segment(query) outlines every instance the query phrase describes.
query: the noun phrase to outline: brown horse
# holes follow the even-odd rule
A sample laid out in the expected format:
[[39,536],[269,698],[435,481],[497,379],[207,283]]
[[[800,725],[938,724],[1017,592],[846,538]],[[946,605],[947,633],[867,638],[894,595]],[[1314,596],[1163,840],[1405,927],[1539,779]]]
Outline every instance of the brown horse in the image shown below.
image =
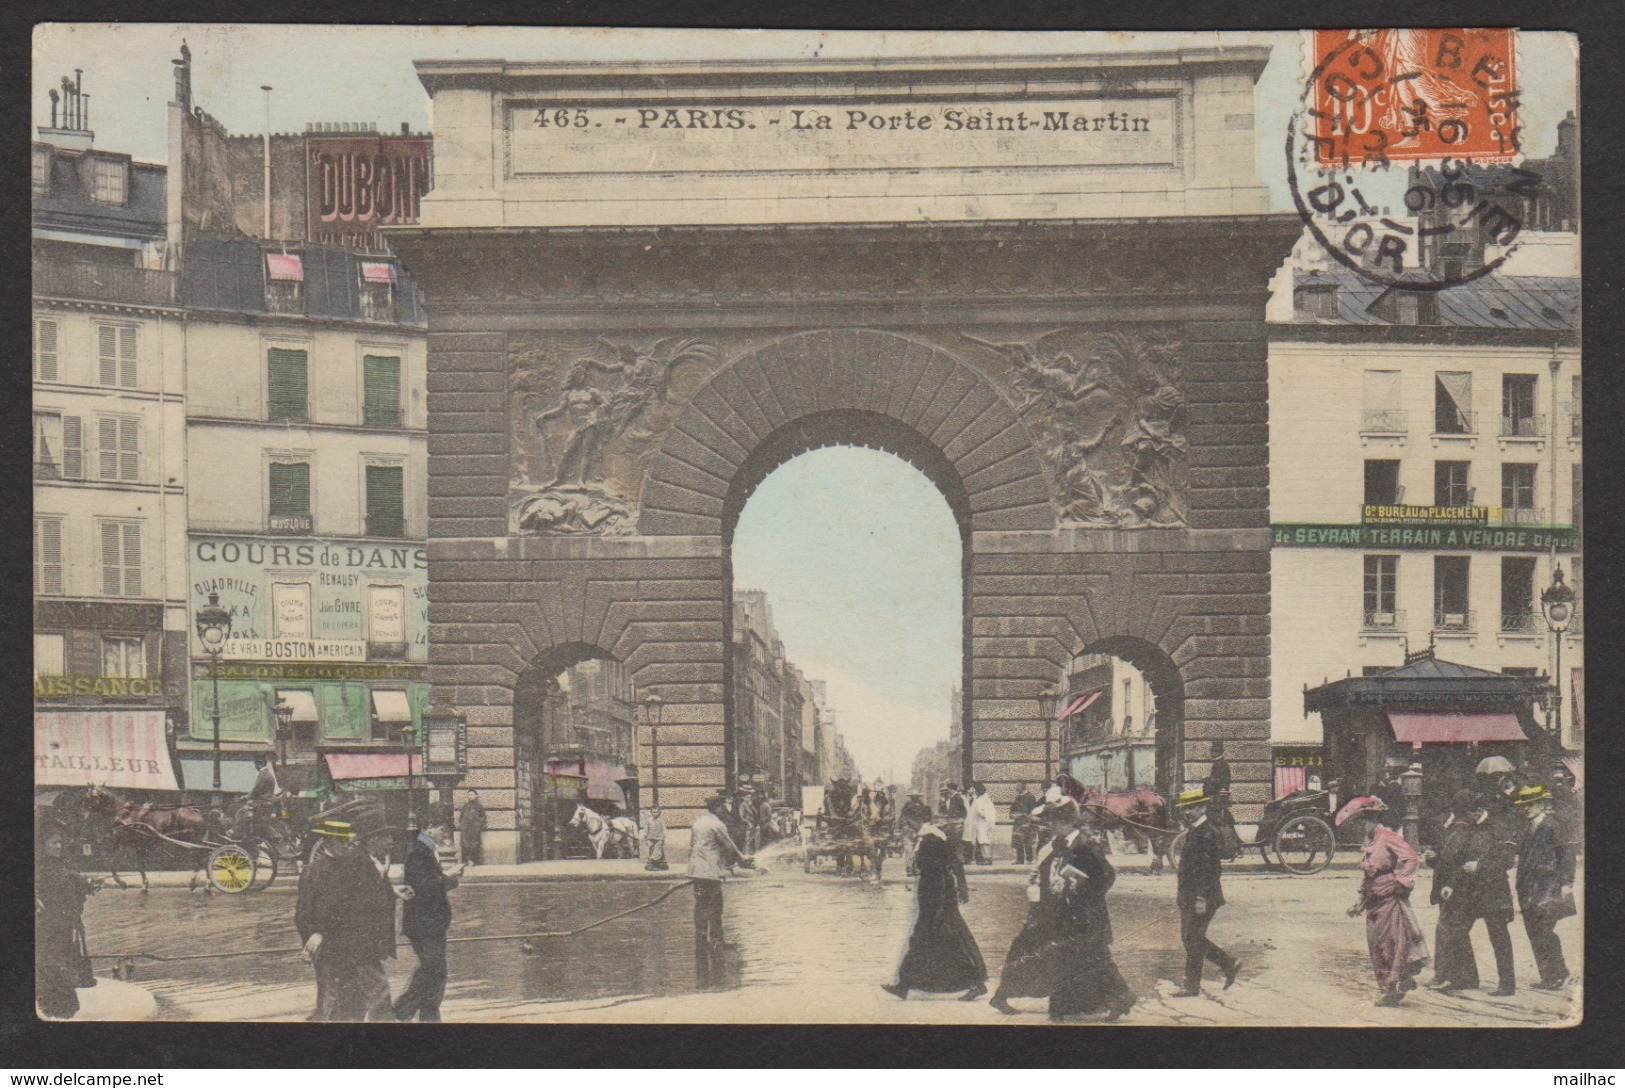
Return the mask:
[[[143,894],[151,890],[146,868],[148,859],[158,847],[170,845],[168,840],[202,847],[209,825],[207,817],[195,806],[175,803],[169,804],[136,803],[122,800],[106,788],[92,785],[86,787],[79,804],[82,822],[112,844],[108,860],[112,878],[120,888],[127,887],[118,869],[119,854],[127,850],[132,854],[142,881]],[[196,860],[188,890],[195,889],[208,852],[201,849],[187,850]],[[214,890],[204,881],[206,891]]]
[[1156,793],[1148,790],[1103,793],[1088,788],[1070,776],[1063,773],[1057,776],[1056,783],[1078,802],[1079,807],[1098,831],[1120,830],[1131,837],[1149,841],[1153,854],[1151,873],[1158,874],[1162,872],[1170,843],[1176,831],[1165,799]]

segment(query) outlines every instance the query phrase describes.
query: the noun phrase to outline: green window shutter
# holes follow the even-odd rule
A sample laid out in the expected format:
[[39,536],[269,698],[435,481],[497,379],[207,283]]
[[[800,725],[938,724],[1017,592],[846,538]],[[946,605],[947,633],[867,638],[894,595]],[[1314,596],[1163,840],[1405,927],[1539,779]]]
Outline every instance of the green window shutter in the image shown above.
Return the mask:
[[404,535],[403,466],[367,465],[366,470],[367,533],[371,536],[399,538]]
[[269,467],[269,513],[271,517],[308,515],[310,511],[310,467],[308,463],[272,463]]
[[364,359],[364,422],[370,426],[398,426],[400,422],[400,360],[395,357],[367,355]]
[[269,370],[268,392],[269,408],[268,416],[271,421],[304,421],[308,418],[307,353],[303,351],[272,348],[269,352],[268,362]]

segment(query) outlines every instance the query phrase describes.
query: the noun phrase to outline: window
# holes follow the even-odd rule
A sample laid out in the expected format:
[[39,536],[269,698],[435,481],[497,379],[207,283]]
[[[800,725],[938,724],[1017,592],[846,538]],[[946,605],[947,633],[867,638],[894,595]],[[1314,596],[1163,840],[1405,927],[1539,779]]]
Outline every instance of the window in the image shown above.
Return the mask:
[[302,350],[271,348],[268,354],[268,420],[274,422],[302,422],[308,420],[308,374],[307,353]]
[[47,382],[59,381],[58,348],[59,322],[54,319],[35,319],[33,349],[34,375],[37,380]]
[[35,412],[33,416],[34,448],[34,478],[41,480],[54,480],[62,478],[62,435],[63,417],[57,413]]
[[1537,667],[1529,666],[1505,666],[1500,671],[1502,675],[1535,678],[1539,676],[1540,671]]
[[392,427],[401,425],[400,370],[400,358],[368,355],[364,359],[364,410],[363,421],[366,425]]
[[271,589],[273,630],[272,637],[277,640],[287,639],[304,640],[311,636],[311,585],[305,582],[272,582]]
[[54,516],[35,516],[34,521],[34,594],[43,596],[64,594],[63,529],[63,518]]
[[1582,390],[1581,379],[1580,375],[1573,375],[1571,382],[1571,398],[1569,410],[1570,422],[1570,436],[1577,439],[1582,437]]
[[140,482],[140,423],[139,419],[116,417],[99,417],[97,421],[98,445],[98,479],[106,481],[127,482]]
[[267,310],[274,313],[304,313],[304,308],[302,259],[297,255],[267,253],[265,257],[265,286]]
[[96,328],[97,334],[99,373],[99,384],[108,387],[136,388],[138,382],[138,331],[135,326],[98,324]]
[[396,585],[370,585],[367,589],[367,604],[369,656],[403,656],[407,641],[405,618],[406,596],[405,587]]
[[1468,485],[1470,462],[1460,461],[1435,461],[1435,486],[1434,505],[1442,507],[1463,507],[1472,505],[1475,491]]
[[36,632],[34,636],[34,662],[33,673],[36,680],[43,676],[65,676],[65,636],[61,633],[40,633]]
[[370,464],[365,466],[366,530],[368,536],[397,538],[404,535],[403,467],[399,465],[386,465]]
[[1396,609],[1398,556],[1390,555],[1364,556],[1364,626],[1369,627],[1384,628],[1397,626],[1400,620]]
[[1400,462],[1396,460],[1365,460],[1365,472],[1364,503],[1378,505],[1396,505],[1402,501],[1402,492],[1398,482]]
[[409,700],[405,691],[374,689],[371,693],[372,710],[371,721],[371,736],[374,741],[388,741],[400,739],[403,727],[412,725],[413,720]]
[[1475,416],[1472,410],[1472,374],[1465,372],[1438,372],[1436,376],[1434,434],[1475,434]]
[[50,166],[51,162],[49,149],[36,147],[32,149],[31,168],[31,184],[33,196],[48,196],[50,189]]
[[101,203],[121,205],[126,202],[129,165],[127,161],[113,158],[97,157],[93,162],[92,199]]
[[1439,268],[1441,276],[1446,282],[1456,282],[1461,280],[1465,274],[1467,264],[1471,258],[1471,246],[1461,243],[1448,243],[1440,246],[1440,255]]
[[306,462],[273,462],[268,467],[268,527],[271,532],[308,533],[313,529],[310,503],[310,465]]
[[1434,560],[1435,592],[1435,628],[1442,630],[1471,630],[1473,618],[1469,608],[1469,558],[1461,556],[1436,556]]
[[293,750],[298,753],[309,753],[315,746],[320,718],[313,691],[306,689],[276,689],[277,700],[285,703],[292,709],[291,724]]
[[1301,319],[1318,319],[1335,320],[1337,316],[1337,291],[1335,285],[1309,285],[1295,288],[1294,299],[1297,316]]
[[1502,486],[1501,501],[1504,519],[1510,521],[1527,520],[1534,512],[1537,465],[1532,463],[1505,463],[1502,467]]
[[1405,433],[1407,429],[1407,417],[1401,409],[1401,372],[1396,370],[1368,370],[1364,372],[1362,431],[1378,433]]
[[1536,629],[1536,616],[1533,591],[1535,559],[1531,557],[1503,557],[1501,561],[1501,631],[1506,632],[1532,631]]
[[1502,436],[1539,436],[1543,433],[1542,421],[1535,411],[1537,376],[1530,374],[1505,374],[1503,381]]
[[141,526],[140,522],[103,520],[99,524],[102,582],[101,589],[104,596],[140,597],[143,591],[141,556]]
[[1437,292],[1430,292],[1419,293],[1416,298],[1417,308],[1417,323],[1423,325],[1439,325],[1441,321],[1439,300]]
[[361,261],[360,266],[360,315],[363,320],[391,322],[395,320],[394,292],[396,275],[395,265],[389,262]]
[[139,637],[105,636],[101,638],[102,662],[100,675],[106,677],[146,678],[147,666],[144,640]]

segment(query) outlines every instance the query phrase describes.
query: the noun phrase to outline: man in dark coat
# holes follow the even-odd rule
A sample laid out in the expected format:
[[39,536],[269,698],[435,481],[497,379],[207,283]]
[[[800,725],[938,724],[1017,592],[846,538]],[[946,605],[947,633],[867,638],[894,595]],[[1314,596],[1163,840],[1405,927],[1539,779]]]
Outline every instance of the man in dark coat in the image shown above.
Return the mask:
[[471,791],[460,812],[459,827],[461,834],[461,857],[464,864],[473,865],[483,864],[483,833],[486,827],[486,814],[477,791]]
[[932,819],[931,807],[925,802],[923,794],[912,793],[901,809],[899,819],[900,830],[904,841],[905,872],[911,876],[917,874],[914,860],[920,827]]
[[1540,979],[1531,985],[1538,990],[1558,990],[1568,983],[1569,973],[1555,926],[1559,920],[1577,914],[1573,894],[1576,860],[1565,829],[1551,812],[1551,792],[1541,785],[1521,788],[1513,800],[1516,808],[1529,822],[1518,857],[1516,885],[1526,933],[1535,956]]
[[294,922],[317,974],[318,1000],[316,1019],[323,1021],[393,1020],[393,1011],[382,961],[395,955],[394,918],[396,895],[348,822],[327,819],[312,830],[325,840],[300,878]]
[[446,950],[451,911],[447,892],[457,886],[462,874],[462,866],[448,875],[440,867],[437,845],[426,831],[415,836],[408,847],[403,869],[403,883],[406,890],[402,916],[402,931],[411,943],[419,962],[406,989],[394,1003],[395,1017],[402,1021],[438,1022],[447,979]]
[[1221,879],[1222,840],[1220,832],[1208,817],[1208,798],[1200,788],[1180,793],[1175,805],[1189,828],[1179,864],[1176,896],[1181,918],[1181,936],[1186,952],[1186,977],[1183,989],[1176,992],[1176,996],[1199,996],[1204,960],[1212,959],[1224,973],[1226,990],[1233,984],[1239,971],[1239,961],[1208,939],[1207,932],[1215,913],[1224,903]]
[[945,832],[930,822],[921,827],[916,862],[919,876],[916,882],[914,920],[895,980],[881,988],[905,1001],[911,990],[934,993],[947,993],[964,990],[961,1001],[973,1001],[986,993],[987,970],[975,940],[957,908],[970,899],[961,855],[949,842]]
[[960,856],[962,864],[972,860],[969,844],[964,841],[965,824],[968,818],[969,808],[965,796],[953,782],[942,787],[942,796],[939,815],[944,824],[942,829],[946,834],[952,847]]
[[1517,989],[1509,926],[1514,912],[1508,873],[1516,855],[1516,842],[1509,838],[1505,823],[1492,819],[1485,803],[1475,800],[1460,833],[1451,843],[1452,861],[1442,876],[1436,876],[1435,886],[1442,906],[1438,938],[1440,962],[1451,980],[1440,988],[1447,991],[1477,987],[1479,974],[1469,935],[1475,922],[1483,918],[1496,962],[1498,987],[1490,996],[1511,996]]
[[1435,989],[1476,988],[1479,982],[1475,961],[1462,957],[1459,947],[1451,943],[1457,928],[1455,915],[1465,908],[1466,899],[1443,895],[1444,889],[1453,887],[1467,848],[1473,813],[1480,807],[1475,793],[1469,789],[1457,790],[1438,836],[1438,846],[1424,855],[1434,872],[1429,901],[1440,909],[1435,940],[1434,979],[1430,986]]
[[36,1001],[40,1015],[53,1019],[72,1019],[80,1009],[78,989],[96,985],[87,950],[83,922],[84,904],[96,887],[80,874],[70,852],[73,837],[62,822],[50,817],[40,817],[36,833],[35,872],[35,933]]
[[1037,824],[1031,812],[1040,804],[1030,784],[1023,783],[1020,791],[1010,806],[1012,826],[1012,844],[1014,848],[1016,865],[1032,864],[1036,859]]

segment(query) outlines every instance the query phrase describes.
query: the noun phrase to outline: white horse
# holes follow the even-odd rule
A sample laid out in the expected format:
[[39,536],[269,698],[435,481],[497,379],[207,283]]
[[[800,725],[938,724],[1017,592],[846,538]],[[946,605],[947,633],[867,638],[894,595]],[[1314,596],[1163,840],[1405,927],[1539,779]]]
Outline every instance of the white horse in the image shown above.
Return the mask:
[[625,842],[630,846],[633,859],[639,856],[639,830],[635,822],[629,816],[619,815],[607,818],[584,805],[578,803],[572,817],[567,826],[571,828],[583,827],[598,859],[603,859],[606,846],[616,842]]

